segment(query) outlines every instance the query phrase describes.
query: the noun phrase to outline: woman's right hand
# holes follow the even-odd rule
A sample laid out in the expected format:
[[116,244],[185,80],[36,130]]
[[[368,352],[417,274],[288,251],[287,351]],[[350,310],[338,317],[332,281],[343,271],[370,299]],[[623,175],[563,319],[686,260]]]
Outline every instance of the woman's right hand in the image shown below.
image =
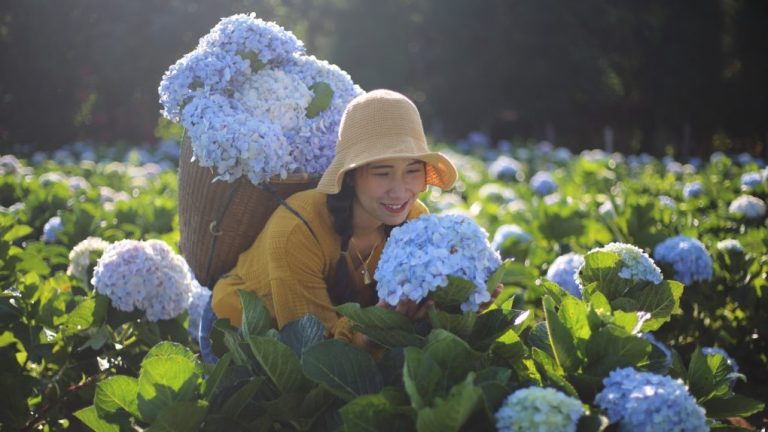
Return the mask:
[[434,300],[428,300],[420,304],[419,304],[414,301],[409,299],[405,299],[400,301],[396,306],[391,306],[383,300],[380,300],[377,304],[377,306],[386,308],[392,310],[405,316],[412,321],[420,321],[426,319],[430,307],[434,307]]

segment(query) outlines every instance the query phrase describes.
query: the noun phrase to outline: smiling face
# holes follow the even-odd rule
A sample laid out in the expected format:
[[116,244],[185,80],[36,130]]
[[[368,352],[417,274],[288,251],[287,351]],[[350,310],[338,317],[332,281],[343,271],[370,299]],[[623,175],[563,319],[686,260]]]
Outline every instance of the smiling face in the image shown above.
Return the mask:
[[426,167],[424,161],[413,159],[392,158],[374,162],[357,169],[354,176],[355,196],[353,203],[353,221],[357,227],[376,227],[383,223],[387,225],[397,225],[404,222],[418,195],[426,189]]

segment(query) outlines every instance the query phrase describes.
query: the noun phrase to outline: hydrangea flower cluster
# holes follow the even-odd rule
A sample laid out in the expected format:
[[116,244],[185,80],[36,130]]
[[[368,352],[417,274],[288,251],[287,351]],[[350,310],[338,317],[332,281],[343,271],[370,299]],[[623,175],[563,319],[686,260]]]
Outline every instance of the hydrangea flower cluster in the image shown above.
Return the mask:
[[525,431],[552,432],[575,432],[579,419],[585,412],[580,401],[561,392],[551,388],[528,387],[516,391],[507,397],[496,414],[496,427],[499,432],[521,432]]
[[57,234],[63,230],[64,226],[60,216],[53,216],[46,222],[43,228],[43,232],[41,240],[46,243],[52,243],[56,241]]
[[404,299],[408,299],[418,302],[427,297],[429,293],[447,285],[449,275],[462,278],[474,284],[475,289],[461,306],[462,311],[477,311],[480,304],[490,300],[490,294],[486,288],[486,282],[501,263],[500,255],[492,248],[487,239],[487,233],[468,217],[457,215],[426,215],[412,220],[401,226],[393,229],[383,251],[375,273],[375,278],[378,282],[377,289],[379,298],[394,306]]
[[658,197],[660,205],[664,207],[672,209],[676,208],[677,204],[675,200],[672,198],[666,195],[662,195]]
[[91,282],[98,292],[109,297],[114,308],[129,312],[135,308],[144,311],[148,320],[172,319],[187,309],[190,299],[191,281],[190,270],[185,260],[179,255],[173,252],[167,244],[158,240],[139,241],[135,240],[124,240],[108,245],[101,258],[97,262]]
[[621,260],[622,266],[618,274],[621,278],[637,282],[640,281],[645,281],[657,284],[664,280],[661,271],[650,257],[642,250],[634,245],[623,243],[614,242],[600,248],[595,248],[589,252],[598,251],[611,252],[619,255]]
[[753,189],[757,187],[761,184],[763,180],[760,172],[754,171],[755,172],[750,172],[742,174],[740,180],[742,189],[748,190]]
[[709,253],[701,242],[695,239],[681,235],[666,239],[654,248],[653,255],[657,261],[671,265],[675,273],[675,279],[680,281],[687,285],[697,281],[706,281],[712,279],[713,272],[712,259]]
[[723,252],[728,252],[743,253],[744,251],[743,247],[739,241],[735,239],[725,239],[720,241],[716,244],[717,249]]
[[731,202],[728,209],[729,213],[748,219],[759,219],[765,216],[766,212],[766,206],[762,199],[749,195],[741,195]]
[[694,198],[701,196],[703,190],[701,182],[691,182],[684,185],[683,190],[683,196],[686,200]]
[[88,281],[88,271],[92,261],[92,254],[102,252],[109,246],[109,242],[104,240],[99,237],[89,237],[79,243],[69,252],[69,265],[67,269],[67,275],[78,278],[84,281]]
[[478,191],[479,198],[485,201],[490,201],[502,204],[506,204],[516,200],[517,197],[514,191],[497,183],[485,183]]
[[494,235],[492,242],[492,247],[497,250],[502,249],[505,244],[513,239],[515,242],[522,243],[530,243],[533,239],[532,235],[524,231],[518,224],[506,224],[498,227]]
[[[274,23],[261,20],[252,15],[238,14],[224,19],[199,41],[197,48],[184,56],[167,70],[158,88],[165,118],[182,124],[190,138],[195,160],[202,166],[216,168],[216,180],[233,181],[243,175],[257,186],[275,176],[285,177],[292,172],[321,174],[333,158],[341,115],[348,102],[363,92],[345,72],[337,67],[304,54],[303,44],[293,34]],[[317,114],[308,111],[316,97],[315,85],[325,83],[330,93],[330,104]]]
[[188,332],[192,339],[199,343],[199,333],[200,325],[204,309],[210,302],[212,292],[206,287],[201,286],[197,280],[192,275],[191,279],[190,300],[187,308],[188,312]]
[[603,380],[604,388],[595,398],[595,403],[606,411],[611,423],[618,423],[620,430],[632,432],[648,432],[666,430],[689,432],[708,431],[704,409],[699,406],[681,381],[668,377],[646,372],[639,372],[631,368],[615,369]]
[[489,166],[488,170],[491,177],[498,180],[503,180],[507,181],[518,180],[522,178],[524,168],[523,164],[515,159],[508,156],[502,155],[495,159]]
[[570,294],[580,299],[582,296],[583,287],[577,279],[578,271],[585,264],[584,256],[573,252],[569,252],[556,258],[549,267],[546,274],[546,278],[556,283]]
[[530,185],[533,190],[537,195],[544,196],[556,191],[558,187],[551,173],[547,171],[539,171],[532,177],[530,181]]

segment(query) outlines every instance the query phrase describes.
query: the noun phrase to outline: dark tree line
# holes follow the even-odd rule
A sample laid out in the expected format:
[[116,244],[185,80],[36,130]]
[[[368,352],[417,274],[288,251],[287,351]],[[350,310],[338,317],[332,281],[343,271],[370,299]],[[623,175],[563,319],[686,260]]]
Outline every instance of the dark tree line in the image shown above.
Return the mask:
[[20,144],[35,148],[51,148],[82,138],[104,142],[153,140],[158,118],[157,86],[162,73],[222,17],[241,12],[256,12],[260,17],[277,21],[305,41],[309,52],[341,66],[365,89],[388,87],[408,93],[418,103],[431,131],[453,139],[473,130],[483,130],[494,138],[551,139],[575,149],[603,146],[606,127],[613,131],[615,150],[662,152],[672,149],[681,156],[715,150],[765,152],[768,130],[768,2],[757,0],[648,0],[644,1],[572,0],[288,0],[242,1],[165,0],[117,1],[73,0],[58,2],[39,0],[8,0],[0,5],[0,139],[3,147]]

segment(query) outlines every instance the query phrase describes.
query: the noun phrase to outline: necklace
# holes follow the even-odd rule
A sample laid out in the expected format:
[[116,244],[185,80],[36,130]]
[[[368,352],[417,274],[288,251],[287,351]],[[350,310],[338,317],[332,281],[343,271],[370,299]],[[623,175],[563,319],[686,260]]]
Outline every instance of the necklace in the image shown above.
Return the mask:
[[[361,255],[358,249],[355,247],[355,251],[362,264],[362,268],[361,273],[363,277],[364,284],[368,285],[372,283],[373,279],[370,273],[368,266],[371,259],[375,251],[381,240],[382,239],[378,239],[376,243],[371,250],[366,260],[364,260]],[[354,242],[354,239],[349,238],[351,242]]]

